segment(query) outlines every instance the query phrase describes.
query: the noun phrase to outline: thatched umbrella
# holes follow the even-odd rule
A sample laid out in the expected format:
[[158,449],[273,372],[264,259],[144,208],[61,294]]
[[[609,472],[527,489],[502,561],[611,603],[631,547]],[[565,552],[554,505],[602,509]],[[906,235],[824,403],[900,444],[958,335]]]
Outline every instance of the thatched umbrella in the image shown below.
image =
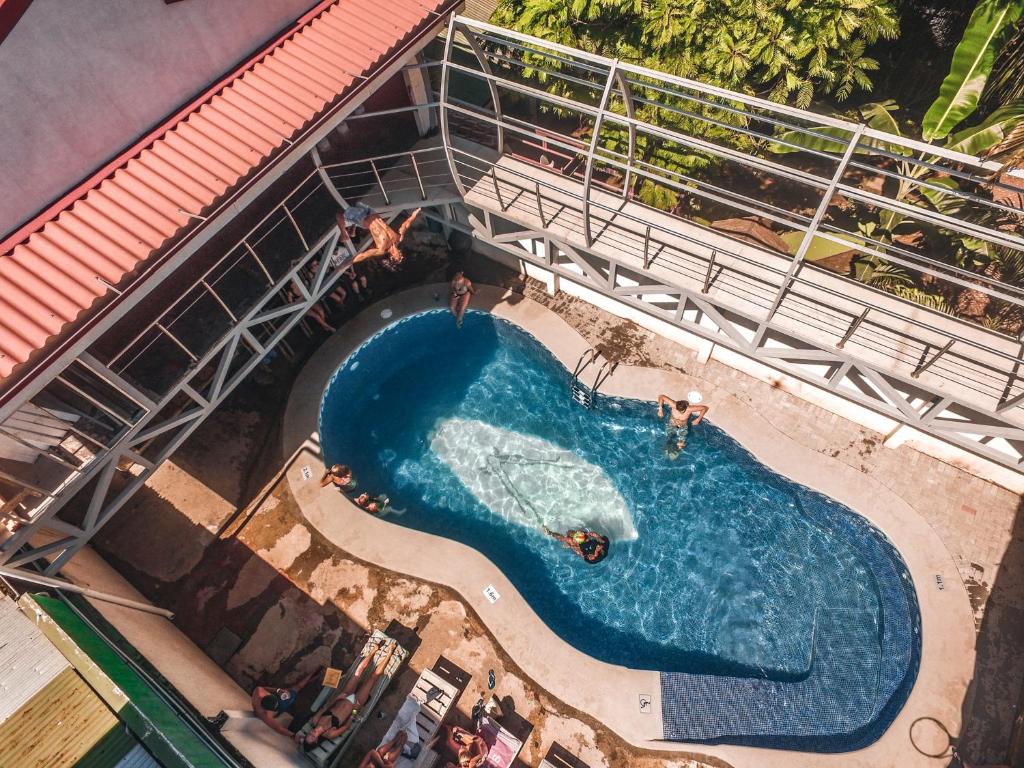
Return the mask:
[[711,227],[720,231],[727,232],[741,240],[785,254],[791,254],[789,246],[781,236],[755,218],[731,218],[712,222]]

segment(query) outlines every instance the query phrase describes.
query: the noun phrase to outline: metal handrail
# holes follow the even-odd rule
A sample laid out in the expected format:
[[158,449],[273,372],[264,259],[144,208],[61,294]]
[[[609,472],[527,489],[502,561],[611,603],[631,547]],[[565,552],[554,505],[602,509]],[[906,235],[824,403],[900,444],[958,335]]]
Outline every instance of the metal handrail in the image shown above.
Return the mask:
[[[806,280],[797,275],[794,282],[812,287],[836,298],[840,298],[892,318],[930,332],[951,337],[956,341],[1014,363],[1024,362],[1024,356],[1015,356],[943,329],[938,329],[913,318],[898,314],[891,310],[871,304],[864,300]],[[630,213],[609,207],[597,201],[593,201],[592,206],[641,225],[699,246],[764,270],[780,275],[785,274],[783,270],[717,245],[713,246],[682,233],[657,224],[653,224]],[[530,181],[531,185],[537,184],[572,198],[580,199],[577,194],[544,181],[525,175],[514,169],[502,168],[502,173],[509,173]],[[885,293],[895,301],[926,310],[926,307]],[[1009,338],[981,326],[972,326],[977,332]],[[476,156],[458,148],[453,148],[454,152],[476,160]],[[953,316],[948,316],[951,321],[967,325],[965,321]],[[689,252],[690,256],[700,259],[700,253]],[[841,280],[847,279],[833,273],[828,273]],[[872,290],[869,286],[858,283],[863,289]],[[472,167],[472,163],[463,163]]]

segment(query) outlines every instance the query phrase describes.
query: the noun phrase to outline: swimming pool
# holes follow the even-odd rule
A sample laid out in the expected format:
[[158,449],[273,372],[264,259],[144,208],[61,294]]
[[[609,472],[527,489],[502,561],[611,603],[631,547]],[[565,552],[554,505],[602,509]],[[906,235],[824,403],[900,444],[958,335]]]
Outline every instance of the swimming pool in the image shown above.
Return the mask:
[[[826,750],[852,749],[874,740],[898,712],[913,683],[920,650],[919,616],[913,586],[899,555],[882,534],[850,510],[767,469],[709,420],[693,429],[686,450],[674,460],[665,454],[665,433],[652,403],[601,397],[590,411],[569,400],[567,371],[530,334],[487,313],[469,312],[460,331],[445,312],[435,311],[412,316],[390,326],[365,343],[343,363],[328,386],[322,405],[320,430],[325,460],[352,465],[362,490],[389,495],[391,522],[455,539],[481,551],[500,568],[552,630],[578,649],[609,663],[661,672],[665,736],[682,740],[724,741]],[[541,524],[560,530],[580,525],[602,531],[612,539],[611,555],[601,564],[589,567],[539,532]]]

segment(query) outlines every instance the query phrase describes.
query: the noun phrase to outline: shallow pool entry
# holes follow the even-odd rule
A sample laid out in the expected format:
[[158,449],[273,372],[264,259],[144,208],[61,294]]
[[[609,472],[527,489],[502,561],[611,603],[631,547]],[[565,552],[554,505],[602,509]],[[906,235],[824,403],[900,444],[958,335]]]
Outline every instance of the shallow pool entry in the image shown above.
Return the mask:
[[[362,490],[389,496],[391,522],[455,539],[477,549],[499,566],[551,630],[582,651],[609,663],[662,672],[662,709],[666,739],[720,741],[833,751],[856,748],[876,739],[902,706],[915,677],[920,645],[919,618],[912,582],[897,552],[879,531],[846,507],[770,471],[714,425],[714,393],[704,393],[712,408],[708,421],[692,429],[684,452],[674,455],[654,404],[599,396],[593,409],[584,409],[569,398],[569,373],[528,333],[487,313],[470,312],[459,331],[448,314],[437,310],[402,320],[373,337],[345,361],[326,390],[321,413],[321,438],[326,461],[350,464]],[[542,525],[560,531],[584,526],[612,539],[609,558],[589,566],[542,533]]]

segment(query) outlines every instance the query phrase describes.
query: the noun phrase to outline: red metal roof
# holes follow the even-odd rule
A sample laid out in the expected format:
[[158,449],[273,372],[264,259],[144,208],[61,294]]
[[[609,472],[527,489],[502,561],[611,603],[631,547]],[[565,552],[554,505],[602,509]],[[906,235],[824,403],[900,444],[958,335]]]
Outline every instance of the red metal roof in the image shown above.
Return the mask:
[[125,277],[193,221],[190,217],[209,207],[330,106],[388,64],[401,45],[439,20],[438,12],[457,4],[450,0],[326,0],[299,21],[299,25],[132,148],[0,244],[0,381],[44,346]]

